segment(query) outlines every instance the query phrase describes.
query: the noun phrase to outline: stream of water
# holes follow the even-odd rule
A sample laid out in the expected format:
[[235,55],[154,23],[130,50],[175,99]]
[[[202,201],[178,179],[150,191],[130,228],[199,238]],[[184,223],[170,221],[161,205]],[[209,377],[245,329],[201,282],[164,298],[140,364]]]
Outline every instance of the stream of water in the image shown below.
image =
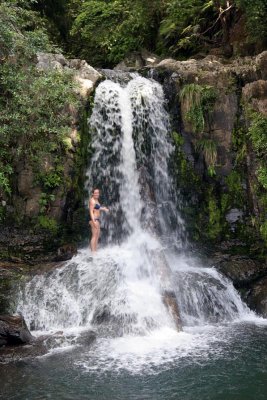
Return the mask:
[[[80,249],[77,255],[60,268],[34,277],[21,291],[18,306],[35,335],[62,331],[63,335],[55,339],[47,356],[8,365],[1,376],[4,398],[13,399],[113,399],[199,399],[265,399],[267,395],[267,322],[248,309],[231,283],[214,268],[185,253],[187,242],[185,223],[177,212],[178,199],[167,164],[172,152],[171,129],[162,87],[153,80],[132,75],[124,81],[105,80],[97,87],[93,112],[89,122],[93,139],[92,144],[93,154],[87,174],[87,188],[100,187],[102,200],[110,209],[110,213],[101,218],[102,247],[93,258],[88,248]],[[166,306],[166,299],[176,303],[183,330],[177,329],[172,308]],[[96,340],[87,345],[92,330],[96,335]],[[11,380],[11,376],[16,379],[16,385]]]

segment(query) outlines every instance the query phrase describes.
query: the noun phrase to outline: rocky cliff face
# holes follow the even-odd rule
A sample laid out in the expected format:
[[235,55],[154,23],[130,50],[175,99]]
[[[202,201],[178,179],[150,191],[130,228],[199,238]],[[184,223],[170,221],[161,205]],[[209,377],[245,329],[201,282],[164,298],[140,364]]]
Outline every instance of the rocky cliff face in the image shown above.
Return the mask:
[[266,254],[267,238],[266,233],[267,201],[267,146],[267,51],[256,56],[240,58],[229,61],[213,56],[209,56],[201,60],[192,59],[185,61],[163,60],[152,68],[148,67],[143,71],[161,82],[165,88],[173,123],[175,149],[173,168],[182,200],[180,206],[193,240],[201,243],[215,260],[216,264],[225,274],[231,278],[250,306],[261,314],[267,316],[266,265]]
[[90,138],[87,126],[87,117],[90,110],[90,97],[101,75],[83,60],[76,59],[68,60],[60,54],[37,53],[36,68],[43,76],[52,69],[63,73],[70,72],[70,78],[76,82],[75,90],[78,100],[76,108],[70,105],[61,111],[70,117],[69,132],[68,136],[64,138],[64,149],[56,147],[49,152],[38,148],[37,156],[43,158],[38,160],[39,170],[35,169],[33,163],[27,155],[23,158],[18,159],[14,167],[15,172],[13,180],[12,198],[2,202],[6,216],[1,228],[0,239],[0,255],[2,259],[37,261],[41,259],[62,259],[70,257],[75,250],[75,246],[71,244],[81,229],[81,225],[85,228],[86,221],[83,204],[84,198],[83,188],[84,172],[87,162],[88,153],[87,149]]
[[[265,246],[264,224],[266,215],[266,207],[261,197],[266,193],[263,180],[259,178],[259,171],[264,172],[265,155],[259,152],[257,146],[259,141],[264,141],[264,126],[267,114],[266,95],[267,51],[255,57],[247,57],[235,59],[231,62],[212,56],[199,60],[176,61],[171,59],[161,61],[149,73],[164,84],[173,121],[173,127],[177,134],[174,139],[176,143],[176,159],[177,183],[185,200],[183,203],[188,205],[181,211],[189,213],[188,217],[191,223],[196,219],[192,232],[196,239],[200,237],[219,242],[235,238],[244,242],[247,236],[251,236],[245,228],[254,232],[253,241],[257,241],[260,248]],[[188,206],[197,207],[198,218]],[[246,243],[252,252],[253,243]],[[258,225],[254,227],[255,223],[254,217],[258,218]],[[259,132],[252,131],[256,124]],[[205,220],[205,233],[201,226]],[[191,176],[191,183],[187,180]],[[199,207],[200,202],[203,207]]]

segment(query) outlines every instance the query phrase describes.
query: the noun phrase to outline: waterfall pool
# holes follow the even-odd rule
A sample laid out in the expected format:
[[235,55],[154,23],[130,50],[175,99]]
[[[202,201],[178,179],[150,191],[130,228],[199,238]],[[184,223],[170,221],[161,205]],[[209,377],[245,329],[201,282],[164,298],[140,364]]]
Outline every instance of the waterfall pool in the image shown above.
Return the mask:
[[[125,242],[122,252],[119,246],[102,249],[95,258],[88,257],[88,249],[82,250],[63,267],[34,278],[25,287],[18,307],[24,314],[29,325],[36,324],[34,334],[44,334],[44,329],[54,332],[62,330],[65,337],[46,355],[32,359],[0,365],[1,398],[18,400],[61,399],[80,399],[105,400],[144,399],[252,400],[265,399],[267,394],[267,320],[257,316],[245,306],[230,281],[212,268],[206,267],[187,257],[170,255],[167,260],[172,266],[173,281],[176,288],[183,324],[183,331],[177,332],[167,311],[162,305],[155,286],[155,280],[150,280],[144,267],[145,253],[143,249],[139,254],[132,241],[130,248]],[[79,338],[88,328],[96,331],[96,340],[89,345],[76,343],[72,338]],[[143,268],[132,271],[132,263],[139,265],[138,260]],[[101,310],[110,311],[101,315]]]
[[79,347],[57,351],[49,355],[29,361],[23,361],[0,366],[0,383],[1,391],[0,398],[14,400],[64,399],[91,400],[171,400],[209,400],[262,400],[267,398],[267,325],[259,321],[249,322],[238,322],[222,326],[201,328],[180,333],[161,331],[151,337],[141,338],[118,338],[109,341],[99,338],[91,348]]

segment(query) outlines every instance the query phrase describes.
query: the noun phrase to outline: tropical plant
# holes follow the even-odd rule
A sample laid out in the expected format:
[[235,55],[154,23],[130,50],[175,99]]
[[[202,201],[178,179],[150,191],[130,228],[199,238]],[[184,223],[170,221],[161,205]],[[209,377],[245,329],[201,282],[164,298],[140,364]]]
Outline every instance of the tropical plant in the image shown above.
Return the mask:
[[250,138],[252,142],[254,150],[257,152],[258,156],[266,156],[267,148],[267,134],[266,136],[267,128],[267,117],[260,113],[253,112],[251,113],[250,111],[249,116],[251,122],[250,126],[248,130],[248,135]]
[[213,170],[216,164],[217,160],[217,147],[215,143],[212,139],[208,138],[203,138],[199,140],[198,140],[196,145],[196,149],[202,152],[203,155],[207,166],[213,168],[210,170]]
[[183,87],[180,94],[180,99],[184,107],[186,120],[192,124],[193,132],[202,134],[205,128],[205,123],[207,123],[214,105],[217,95],[216,90],[211,86],[204,86],[194,83],[188,84]]

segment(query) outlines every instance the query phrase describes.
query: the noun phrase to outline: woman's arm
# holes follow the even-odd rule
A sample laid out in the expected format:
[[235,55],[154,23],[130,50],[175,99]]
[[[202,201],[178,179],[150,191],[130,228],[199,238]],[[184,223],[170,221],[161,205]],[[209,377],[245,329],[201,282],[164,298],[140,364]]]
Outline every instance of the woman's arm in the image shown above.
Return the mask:
[[108,211],[110,210],[106,207],[102,207],[101,205],[100,211],[110,212]]

